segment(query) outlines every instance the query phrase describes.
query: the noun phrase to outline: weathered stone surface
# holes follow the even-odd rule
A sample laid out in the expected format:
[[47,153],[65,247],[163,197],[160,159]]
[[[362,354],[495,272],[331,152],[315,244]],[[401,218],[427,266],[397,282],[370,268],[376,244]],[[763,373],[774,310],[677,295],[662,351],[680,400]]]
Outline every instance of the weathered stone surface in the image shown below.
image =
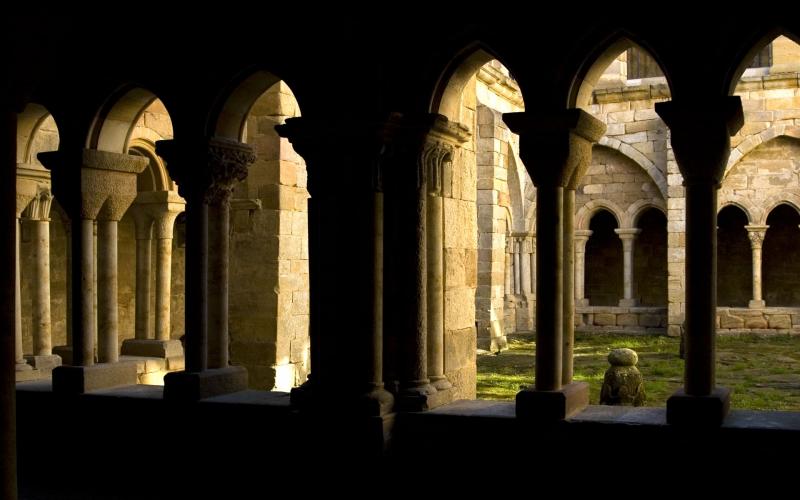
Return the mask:
[[628,348],[619,348],[611,351],[608,356],[608,362],[614,366],[635,366],[638,362],[638,356],[636,352]]
[[638,368],[632,366],[612,366],[607,370],[605,374],[600,396],[600,404],[613,405],[642,406],[646,401],[646,396],[642,376]]

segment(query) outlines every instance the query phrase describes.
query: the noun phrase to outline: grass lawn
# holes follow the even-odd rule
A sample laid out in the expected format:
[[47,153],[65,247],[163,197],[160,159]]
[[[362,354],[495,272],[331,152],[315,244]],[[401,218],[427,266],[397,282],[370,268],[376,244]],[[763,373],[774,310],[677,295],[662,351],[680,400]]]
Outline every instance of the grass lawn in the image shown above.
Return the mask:
[[[717,384],[732,389],[732,408],[800,411],[800,337],[779,336],[761,337],[717,337]],[[667,398],[682,385],[683,361],[678,357],[679,339],[661,336],[639,336],[596,334],[577,334],[574,363],[575,380],[588,382],[590,386],[590,404],[598,404],[601,385],[605,371],[608,367],[607,353],[614,348],[625,347],[635,350],[639,356],[638,367],[643,374],[648,406],[665,406]],[[509,336],[510,349],[499,354],[478,353],[477,398],[482,399],[513,399],[521,386],[533,383],[535,343],[532,337]]]

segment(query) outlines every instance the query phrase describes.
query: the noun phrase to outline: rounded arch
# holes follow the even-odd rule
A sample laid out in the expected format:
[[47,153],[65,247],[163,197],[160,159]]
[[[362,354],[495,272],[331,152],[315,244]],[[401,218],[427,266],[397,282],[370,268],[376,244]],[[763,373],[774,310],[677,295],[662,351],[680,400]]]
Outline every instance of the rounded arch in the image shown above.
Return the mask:
[[659,211],[662,215],[667,216],[667,207],[663,200],[657,199],[649,199],[651,200],[641,199],[630,205],[626,211],[627,220],[631,223],[631,228],[637,227],[640,217],[646,212],[651,209]]
[[236,78],[220,94],[212,110],[207,128],[207,133],[212,136],[238,141],[243,141],[248,116],[257,100],[269,89],[283,80],[273,73],[263,69],[261,70],[250,70],[243,72]]
[[667,85],[671,88],[669,74],[657,52],[645,41],[626,32],[620,31],[607,37],[603,43],[598,44],[596,49],[587,55],[572,81],[567,104],[571,108],[586,108],[591,104],[593,92],[605,71],[622,53],[632,47],[637,48],[652,57],[666,78]]
[[97,114],[92,125],[87,142],[87,148],[117,153],[126,154],[129,148],[134,128],[143,113],[158,97],[146,88],[126,86],[115,93],[109,98]]
[[731,193],[722,193],[721,191],[718,201],[718,207],[717,211],[718,215],[727,207],[734,207],[742,211],[746,217],[749,224],[755,224],[762,219],[762,210],[758,207],[748,198]]
[[139,175],[138,186],[138,191],[164,191],[173,189],[173,184],[167,172],[164,161],[156,154],[154,142],[141,138],[137,138],[132,140],[129,146],[128,153],[135,154],[148,158],[149,162],[145,170]]
[[494,59],[499,60],[513,74],[512,68],[505,64],[505,60],[498,55],[483,42],[475,41],[466,46],[451,59],[439,76],[429,104],[429,112],[442,114],[451,121],[460,122],[460,114],[461,96],[469,80],[487,63]]
[[614,150],[635,163],[646,172],[657,186],[662,197],[666,200],[668,192],[668,186],[666,176],[652,161],[630,145],[604,135],[593,148],[603,147]]
[[48,144],[49,147],[40,150],[54,150],[58,148],[58,126],[51,114],[44,106],[36,103],[29,103],[18,116],[17,129],[17,155],[16,162],[24,164],[33,163],[39,163],[35,155],[38,151],[35,139],[45,123],[52,118],[55,129],[55,144]]
[[800,140],[800,126],[790,125],[777,125],[768,128],[757,134],[750,135],[732,150],[727,164],[723,178],[723,182],[734,167],[748,154],[763,144],[780,137],[787,137],[793,139]]
[[750,36],[745,38],[739,49],[733,53],[733,58],[728,65],[728,69],[724,81],[729,95],[733,95],[736,87],[739,81],[750,63],[757,54],[766,46],[780,36],[785,36],[796,43],[800,44],[800,36],[780,25],[773,25],[755,32]]
[[774,210],[782,206],[786,206],[791,208],[800,215],[800,196],[793,193],[785,192],[778,195],[768,197],[763,203],[764,208],[757,224],[766,225],[767,221]]
[[631,226],[626,212],[620,208],[617,204],[610,200],[592,200],[580,208],[576,215],[576,221],[575,225],[576,229],[585,230],[589,229],[592,217],[600,210],[605,210],[611,213],[616,220],[618,228],[630,228]]
[[525,220],[522,185],[520,187],[520,178],[514,154],[508,156],[508,172],[507,179],[510,202],[510,215],[512,219],[513,226],[515,231],[524,231],[525,227]]

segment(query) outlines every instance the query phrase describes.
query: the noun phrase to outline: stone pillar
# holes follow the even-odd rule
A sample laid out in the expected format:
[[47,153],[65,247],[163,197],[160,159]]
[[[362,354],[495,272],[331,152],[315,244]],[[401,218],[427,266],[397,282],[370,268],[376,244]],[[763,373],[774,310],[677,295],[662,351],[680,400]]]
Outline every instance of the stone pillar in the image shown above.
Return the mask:
[[517,416],[543,420],[560,420],[584,408],[588,403],[588,386],[584,383],[573,383],[563,386],[563,269],[563,198],[564,188],[581,177],[575,173],[588,166],[592,145],[605,133],[605,125],[587,113],[576,108],[554,113],[507,113],[502,116],[509,128],[520,136],[520,156],[537,188],[536,225],[537,246],[536,251],[537,267],[536,299],[536,345],[535,389],[526,389],[517,394]]
[[[563,340],[562,363],[562,384],[566,385],[571,383],[573,378],[573,366],[575,311],[574,290],[575,266],[574,220],[575,212],[575,189],[570,183],[564,193],[563,218],[564,222],[563,233],[563,300],[562,304],[563,316]],[[577,169],[581,177],[583,174],[582,169]]]
[[525,236],[520,237],[520,245],[521,253],[520,257],[521,265],[521,285],[522,293],[527,296],[532,295],[531,256],[532,253],[530,237]]
[[432,150],[426,159],[428,196],[427,202],[427,272],[428,356],[428,371],[431,382],[438,391],[448,389],[453,386],[446,377],[444,369],[444,256],[442,178],[445,162],[452,162],[452,147],[439,147]]
[[589,301],[585,296],[585,250],[586,244],[593,231],[589,230],[575,230],[574,240],[575,254],[575,298],[576,306],[581,307],[585,307],[589,305]]
[[514,236],[513,239],[513,247],[514,269],[514,294],[520,294],[523,292],[522,285],[522,279],[521,246],[521,242],[518,237]]
[[138,203],[134,203],[131,209],[135,225],[136,247],[135,320],[135,339],[143,340],[152,338],[151,317],[150,305],[151,301],[151,279],[152,229],[153,223],[152,219]]
[[513,266],[513,238],[509,235],[506,239],[506,248],[505,271],[505,295],[508,296],[513,295],[514,291]]
[[[137,230],[137,244],[142,241],[141,257],[143,264],[140,269],[137,261],[137,333],[136,339],[128,339],[123,342],[122,355],[128,355],[167,358],[183,356],[183,350],[179,341],[170,339],[171,262],[173,229],[175,220],[185,207],[185,201],[174,191],[150,191],[139,193],[132,207]],[[153,333],[153,312],[150,304],[152,249],[153,240],[156,247],[155,271],[156,277],[155,304],[155,339]],[[139,286],[140,281],[143,283],[141,293]],[[143,326],[139,329],[140,319]],[[142,304],[140,308],[140,295]]]
[[50,293],[50,245],[49,218],[51,205],[53,197],[49,189],[45,187],[28,206],[23,215],[31,230],[34,259],[31,279],[32,299],[32,317],[33,355],[25,357],[35,369],[51,369],[61,364],[61,358],[52,354],[52,335]]
[[52,173],[54,193],[70,218],[72,226],[72,302],[72,317],[73,335],[72,366],[63,366],[53,369],[53,391],[64,393],[81,393],[109,386],[135,384],[137,380],[135,363],[105,364],[94,366],[94,343],[95,323],[93,298],[95,293],[94,270],[94,220],[100,219],[98,258],[98,280],[102,289],[98,299],[98,311],[101,328],[99,358],[103,361],[115,361],[118,356],[115,325],[116,311],[116,223],[136,196],[136,175],[146,167],[147,158],[101,151],[62,146],[62,151],[41,153],[37,157]]
[[215,395],[243,390],[247,388],[247,371],[241,366],[228,366],[228,283],[229,201],[234,184],[246,177],[248,165],[256,159],[251,146],[226,139],[213,138],[178,142],[174,140],[156,142],[157,153],[166,160],[170,174],[178,185],[180,194],[186,201],[186,294],[185,298],[186,318],[186,371],[168,373],[165,377],[165,399],[191,401],[207,398]]
[[633,307],[638,305],[638,300],[633,297],[633,287],[634,283],[633,268],[634,264],[633,262],[634,242],[636,237],[642,230],[634,228],[614,229],[621,240],[623,247],[623,270],[624,298],[619,301],[619,307]]
[[749,308],[764,308],[766,305],[762,295],[762,248],[768,225],[748,225],[744,227],[747,229],[749,238],[751,243],[752,257],[752,275],[753,297],[749,302]]
[[15,345],[15,359],[16,371],[25,371],[33,369],[26,361],[24,355],[22,335],[21,306],[21,284],[20,261],[20,218],[17,214],[15,229],[15,272],[14,276],[15,288],[14,296],[15,314],[15,327],[14,331]]
[[684,388],[676,392],[667,402],[667,422],[674,424],[701,425],[720,425],[729,409],[730,390],[715,385],[715,368],[717,253],[716,243],[717,193],[730,153],[730,136],[735,134],[743,125],[743,114],[740,97],[728,96],[715,101],[704,101],[702,107],[693,101],[673,101],[657,103],[655,110],[670,129],[672,146],[676,161],[683,176],[686,194],[686,336],[685,379]]

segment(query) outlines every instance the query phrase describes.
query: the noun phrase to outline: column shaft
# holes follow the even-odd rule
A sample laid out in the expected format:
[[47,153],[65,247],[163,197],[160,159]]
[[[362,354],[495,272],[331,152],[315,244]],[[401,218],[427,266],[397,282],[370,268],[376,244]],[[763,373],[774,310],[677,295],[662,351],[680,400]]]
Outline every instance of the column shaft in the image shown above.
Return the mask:
[[73,268],[73,313],[79,313],[73,315],[73,366],[90,366],[94,364],[94,340],[95,336],[94,293],[94,221],[87,219],[75,219],[80,226],[79,237],[76,237],[73,231],[73,255],[78,255],[79,259],[74,263],[78,266],[77,273]]
[[185,354],[186,372],[200,372],[207,369],[208,330],[207,315],[208,310],[207,297],[207,282],[208,264],[207,259],[208,225],[207,218],[208,206],[203,203],[202,195],[187,197],[186,214],[185,292],[185,309],[186,313],[185,324],[186,335],[185,340]]
[[528,246],[529,242],[525,239],[520,240],[521,253],[520,257],[521,263],[521,292],[526,295],[531,294],[532,293],[531,282],[531,253]]
[[451,387],[444,373],[444,292],[443,286],[444,276],[443,233],[443,198],[438,195],[432,195],[427,197],[427,256],[428,260],[427,265],[428,330],[427,334],[428,348],[428,374],[433,385],[438,389],[445,389]]
[[513,241],[509,238],[507,241],[507,249],[505,263],[505,295],[509,296],[514,293],[513,286],[513,256],[511,248],[513,247]]
[[686,184],[686,325],[685,390],[688,395],[703,396],[711,394],[715,387],[715,327],[716,305],[716,252],[717,186],[711,182]]
[[15,328],[14,332],[15,344],[15,362],[17,366],[17,370],[24,369],[28,366],[24,357],[22,333],[21,290],[20,253],[20,219],[16,218],[15,229],[15,287],[14,296],[15,318]]
[[752,260],[753,300],[755,301],[762,301],[762,246],[753,246],[752,251]]
[[150,306],[151,280],[151,238],[136,238],[136,284],[135,339],[148,339],[152,338]]
[[156,273],[155,322],[155,338],[158,340],[169,340],[171,332],[171,294],[172,238],[159,238],[155,240],[157,245],[156,254]]
[[763,243],[767,230],[769,226],[751,225],[746,226],[751,245],[752,255],[752,299],[749,303],[749,307],[754,308],[761,308],[766,306],[762,294],[762,251]]
[[383,389],[384,385],[383,380],[383,315],[384,237],[384,196],[382,192],[375,192],[374,197],[374,217],[373,226],[374,230],[373,249],[374,258],[373,285],[373,314],[372,337],[368,355],[371,360],[369,378],[373,387],[377,389]]
[[522,286],[521,251],[521,244],[518,238],[514,238],[513,250],[514,254],[514,293],[518,294],[522,294]]
[[622,239],[623,246],[624,262],[623,261],[624,268],[623,272],[624,278],[624,298],[630,301],[633,297],[633,239]]
[[573,378],[573,364],[575,309],[574,291],[575,269],[574,220],[576,190],[567,188],[564,192],[563,205],[563,323],[562,380],[563,385],[571,383]]
[[562,380],[563,314],[562,294],[563,290],[563,227],[562,210],[563,188],[554,186],[538,186],[537,191],[536,218],[537,248],[537,277],[536,346],[535,387],[536,391],[550,391],[560,389]]
[[97,277],[98,315],[98,360],[102,363],[118,362],[119,358],[118,331],[118,254],[117,250],[118,242],[118,224],[116,220],[99,220],[98,225],[98,245],[97,258],[98,262]]
[[222,368],[228,366],[229,360],[228,337],[228,267],[229,245],[229,199],[225,198],[218,203],[210,204],[208,210],[208,348],[208,368]]
[[31,220],[34,260],[32,282],[33,293],[32,302],[32,312],[34,347],[34,354],[38,356],[47,356],[52,354],[51,314],[50,293],[50,243],[49,220]]

